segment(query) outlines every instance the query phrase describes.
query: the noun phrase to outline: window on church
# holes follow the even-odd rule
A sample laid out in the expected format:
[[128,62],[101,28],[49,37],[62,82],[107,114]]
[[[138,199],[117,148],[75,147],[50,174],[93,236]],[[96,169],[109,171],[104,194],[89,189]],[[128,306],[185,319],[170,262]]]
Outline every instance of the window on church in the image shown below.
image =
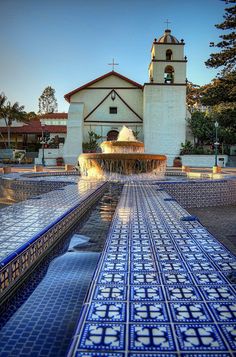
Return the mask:
[[171,66],[166,66],[164,76],[164,83],[169,84],[175,83],[174,82],[174,68]]
[[112,114],[117,114],[117,107],[110,107],[109,109],[109,113]]
[[168,61],[172,60],[172,50],[168,49],[166,52],[166,60]]

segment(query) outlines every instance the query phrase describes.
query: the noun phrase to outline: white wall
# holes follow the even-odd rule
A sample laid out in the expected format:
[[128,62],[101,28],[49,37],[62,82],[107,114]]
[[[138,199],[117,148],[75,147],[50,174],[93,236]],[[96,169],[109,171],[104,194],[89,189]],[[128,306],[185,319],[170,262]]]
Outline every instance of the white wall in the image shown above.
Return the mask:
[[71,103],[69,108],[67,126],[67,136],[65,142],[63,153],[64,160],[66,164],[76,164],[78,157],[82,152],[83,130],[84,107],[84,103]]
[[[111,76],[104,79],[89,87],[94,89],[85,89],[78,92],[71,96],[71,103],[76,103],[80,102],[84,103],[84,117],[86,117],[111,91],[114,88],[117,92],[134,111],[141,117],[143,116],[143,95],[142,90],[132,85],[128,82],[121,79],[115,76]],[[113,102],[110,95],[93,113],[86,121],[94,121],[99,120],[111,122],[122,121],[126,121],[130,122],[139,121],[139,118],[122,102],[118,96]],[[118,114],[109,114],[109,106],[117,106],[118,110]],[[119,87],[125,87],[131,89],[119,89]]]
[[[64,156],[63,155],[63,148],[55,149],[49,149],[45,148],[44,151],[45,166],[52,165],[56,165],[56,158]],[[39,149],[38,157],[36,158],[35,159],[35,164],[38,165],[42,165],[43,150],[41,149]]]
[[[181,155],[182,161],[182,165],[196,167],[213,167],[215,164],[215,155],[183,155],[182,157]],[[225,166],[228,161],[228,156],[226,155],[219,155],[217,156],[218,160],[217,161],[219,166],[225,167]],[[223,161],[221,160],[222,158],[223,160]]]
[[[144,135],[145,151],[149,153],[163,154],[172,157],[179,156],[181,144],[181,142],[185,143],[186,129],[186,86],[176,86],[168,85],[164,86],[152,85],[145,85],[144,92]],[[172,164],[169,159],[168,165]]]

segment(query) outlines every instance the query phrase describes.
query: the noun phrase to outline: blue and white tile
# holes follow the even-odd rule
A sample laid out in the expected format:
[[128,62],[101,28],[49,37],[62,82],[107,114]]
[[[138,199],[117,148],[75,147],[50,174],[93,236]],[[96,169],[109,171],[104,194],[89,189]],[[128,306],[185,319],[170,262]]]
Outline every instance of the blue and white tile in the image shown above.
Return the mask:
[[124,302],[120,302],[114,301],[116,302],[109,301],[111,302],[92,302],[90,306],[86,320],[88,321],[101,322],[105,321],[108,322],[116,322],[120,321],[121,322],[125,322],[126,318],[126,305]]
[[173,303],[169,303],[173,319],[176,323],[179,322],[189,323],[192,322],[198,323],[199,322],[212,322],[212,319],[205,304],[201,302],[196,302],[188,303],[184,302],[178,303],[177,302]]
[[202,300],[202,298],[200,292],[196,286],[185,285],[183,286],[167,286],[165,287],[167,298],[167,300],[172,301],[198,301]]
[[80,342],[79,344],[81,349],[94,350],[107,350],[111,351],[112,350],[116,351],[120,350],[124,350],[125,346],[125,325],[120,324],[96,323],[98,324],[93,323],[89,324],[84,324],[81,334]]
[[230,302],[219,302],[209,303],[209,307],[214,315],[215,319],[220,322],[235,322],[236,320],[236,302],[232,302],[234,301]]
[[161,286],[154,286],[156,285],[150,286],[137,286],[131,285],[130,288],[130,300],[137,301],[159,301],[164,300],[164,294]]
[[180,325],[176,324],[175,327],[176,333],[178,338],[178,342],[181,350],[186,351],[208,351],[212,352],[217,351],[226,351],[227,348],[216,326],[212,324],[187,324]]
[[134,302],[130,304],[130,321],[133,322],[143,322],[141,323],[150,322],[154,322],[152,323],[161,322],[168,322],[169,320],[169,316],[168,316],[166,304],[162,302],[149,302],[146,301],[142,302]]
[[152,324],[147,325],[143,324],[141,325],[137,324],[133,325],[131,323],[130,327],[129,340],[129,350],[151,351],[155,352],[158,350],[159,354],[162,351],[167,351],[167,352],[176,350],[175,344],[173,336],[171,329],[169,325],[156,324],[152,325]]

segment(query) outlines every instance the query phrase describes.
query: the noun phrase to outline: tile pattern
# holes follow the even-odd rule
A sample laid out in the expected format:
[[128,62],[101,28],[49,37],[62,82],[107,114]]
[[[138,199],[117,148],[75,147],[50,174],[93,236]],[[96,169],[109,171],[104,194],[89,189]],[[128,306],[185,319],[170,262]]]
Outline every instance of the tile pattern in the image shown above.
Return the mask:
[[76,222],[101,195],[104,191],[106,187],[105,183],[91,182],[82,180],[76,185],[70,185],[61,190],[51,192],[14,205],[0,211],[1,230],[0,235],[0,243],[1,247],[0,258],[0,296],[6,295],[9,290],[42,255]]
[[159,187],[164,189],[167,192],[181,204],[185,207],[198,207],[219,206],[232,204],[236,204],[236,182],[235,178],[228,178],[223,179],[219,180],[191,180],[187,181],[181,180],[169,182],[164,182],[159,184]]
[[83,311],[69,351],[68,356],[127,356],[132,357],[169,356],[227,357],[236,355],[236,288],[230,278],[235,268],[236,258],[220,243],[193,217],[164,191],[160,191],[156,185],[136,183],[129,183],[124,186],[120,200],[115,213],[105,248],[84,304]]
[[68,252],[52,261],[44,278],[22,306],[15,313],[2,328],[0,331],[0,356],[38,356],[42,357],[55,356],[65,356],[71,337],[73,330],[76,326],[78,315],[81,309],[86,292],[93,275],[100,254],[90,252],[84,253],[72,252]]

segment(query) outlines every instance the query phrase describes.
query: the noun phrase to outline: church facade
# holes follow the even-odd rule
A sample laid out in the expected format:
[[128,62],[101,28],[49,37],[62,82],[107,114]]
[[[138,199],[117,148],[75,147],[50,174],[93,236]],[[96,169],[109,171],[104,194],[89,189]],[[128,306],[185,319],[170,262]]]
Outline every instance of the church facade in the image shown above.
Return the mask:
[[170,30],[166,30],[163,36],[153,41],[151,52],[151,61],[149,67],[149,82],[142,85],[114,71],[108,73],[66,94],[65,99],[70,103],[67,124],[67,134],[63,154],[65,162],[75,164],[77,161],[78,155],[82,153],[82,143],[88,142],[88,133],[92,131],[102,137],[101,141],[116,139],[119,130],[125,125],[132,129],[136,134],[139,140],[143,141],[145,145],[145,151],[149,153],[163,154],[168,157],[168,165],[172,165],[174,157],[179,156],[180,147],[186,136],[186,66],[187,60],[184,54],[184,40],[179,41],[172,35]]

